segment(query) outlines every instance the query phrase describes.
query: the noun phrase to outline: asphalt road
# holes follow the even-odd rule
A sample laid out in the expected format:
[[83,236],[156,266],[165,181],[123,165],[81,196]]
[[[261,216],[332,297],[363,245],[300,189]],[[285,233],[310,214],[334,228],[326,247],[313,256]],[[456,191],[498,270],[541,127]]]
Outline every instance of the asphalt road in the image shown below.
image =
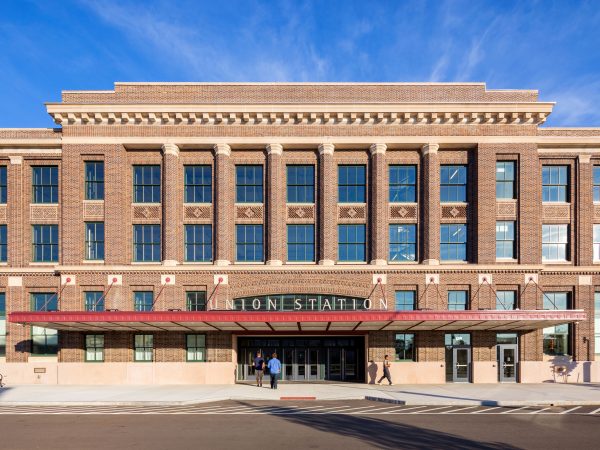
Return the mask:
[[597,449],[600,441],[600,411],[593,407],[536,407],[518,408],[402,406],[365,401],[313,402],[225,402],[177,407],[144,406],[128,407],[13,407],[3,407],[0,413],[0,449],[82,450],[87,449],[142,449],[146,450],[183,449],[341,449],[345,450],[361,448],[441,449]]

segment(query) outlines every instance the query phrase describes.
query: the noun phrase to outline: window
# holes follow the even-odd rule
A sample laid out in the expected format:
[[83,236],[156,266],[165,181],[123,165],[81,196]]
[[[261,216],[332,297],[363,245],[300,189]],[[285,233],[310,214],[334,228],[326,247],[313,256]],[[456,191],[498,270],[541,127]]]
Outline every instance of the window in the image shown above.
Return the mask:
[[206,311],[206,292],[202,291],[187,291],[186,294],[186,303],[187,311]]
[[[593,224],[593,257],[594,261],[600,261],[600,225],[595,224],[594,226]],[[6,260],[5,258],[4,261]]]
[[600,202],[600,166],[594,166],[593,169],[593,201],[596,202]]
[[568,225],[542,225],[542,261],[564,261],[568,260]]
[[[548,327],[543,329],[543,350],[546,355],[571,355],[571,350],[570,334],[571,328],[570,324],[557,325],[559,326]],[[571,308],[570,293],[566,292],[548,292],[543,294],[543,308],[549,310],[566,310]]]
[[190,166],[184,166],[184,203],[212,203],[212,167],[207,165]]
[[496,336],[496,345],[511,344],[518,344],[518,334],[516,333],[497,333]]
[[105,302],[104,293],[101,291],[84,291],[84,303],[86,311],[105,311]]
[[34,166],[32,169],[32,185],[33,191],[32,195],[33,199],[33,203],[58,203],[58,166]]
[[402,291],[395,291],[395,309],[398,311],[410,311],[415,309],[415,292],[410,290],[406,290]]
[[398,224],[391,224],[389,227],[390,239],[389,260],[394,262],[403,261],[416,261],[416,225]]
[[338,261],[358,262],[362,262],[366,261],[366,229],[365,225],[338,225]]
[[85,200],[104,200],[104,162],[100,161],[89,161],[85,163]]
[[152,291],[134,291],[134,311],[152,311],[153,307],[154,299]]
[[315,258],[315,248],[314,225],[287,225],[287,257],[288,261],[305,262],[314,262]]
[[498,161],[496,164],[496,199],[515,199],[515,163],[507,161]]
[[56,293],[31,293],[31,307],[32,311],[58,311],[58,299]]
[[517,308],[516,299],[516,291],[496,291],[496,310],[513,310]]
[[414,361],[415,353],[414,342],[415,334],[404,333],[400,334],[395,334],[395,361]]
[[594,297],[594,316],[595,348],[596,360],[600,359],[600,343],[600,292],[595,292]]
[[411,203],[416,202],[416,166],[410,165],[391,165],[389,168],[389,201],[393,203]]
[[86,260],[104,260],[104,222],[85,222],[85,256]]
[[236,168],[236,203],[263,203],[263,165],[238,165]]
[[568,202],[568,166],[543,166],[542,171],[542,194],[543,202]]
[[263,225],[236,225],[236,261],[241,262],[263,262]]
[[85,335],[85,361],[90,362],[100,362],[104,361],[104,335]]
[[314,174],[315,170],[314,166],[310,165],[303,166],[299,165],[287,165],[287,203],[314,203],[315,185],[315,178]]
[[33,240],[32,244],[33,252],[33,262],[58,262],[59,257],[58,236],[58,225],[32,225],[33,235]]
[[6,295],[4,292],[0,292],[0,357],[4,357],[6,353]]
[[161,248],[160,225],[134,225],[134,239],[133,246],[134,262],[157,262],[161,260]]
[[467,291],[458,290],[460,291],[448,291],[448,310],[468,310],[468,300]]
[[139,362],[151,362],[153,359],[153,335],[142,335],[136,334],[134,337],[134,361]]
[[133,168],[133,179],[134,203],[160,203],[161,199],[160,190],[161,192],[161,173],[159,165],[135,165]]
[[338,203],[366,203],[366,169],[364,165],[340,165],[338,168]]
[[470,346],[471,344],[470,333],[445,333],[445,346]]
[[7,167],[5,166],[0,166],[0,203],[2,204],[6,204],[7,202]]
[[440,254],[441,260],[460,261],[466,261],[467,257],[467,232],[466,225],[462,224],[443,224],[441,227],[441,243]]
[[441,168],[441,179],[440,177],[441,189],[440,194],[441,202],[467,202],[467,166],[451,165],[443,165]]
[[0,225],[0,262],[7,262],[7,226],[5,225]]
[[515,232],[515,222],[511,221],[498,221],[496,224],[496,259],[516,259]]
[[185,225],[185,240],[184,245],[185,257],[185,261],[194,262],[208,262],[212,261],[212,225]]
[[[58,348],[58,334],[56,330],[49,329],[36,326],[32,326],[31,330],[32,348],[32,355],[52,355],[57,354]],[[58,311],[58,299],[56,293],[31,293],[31,311]]]
[[187,361],[194,362],[201,362],[205,361],[206,347],[206,336],[199,334],[194,334],[192,335],[186,335]]

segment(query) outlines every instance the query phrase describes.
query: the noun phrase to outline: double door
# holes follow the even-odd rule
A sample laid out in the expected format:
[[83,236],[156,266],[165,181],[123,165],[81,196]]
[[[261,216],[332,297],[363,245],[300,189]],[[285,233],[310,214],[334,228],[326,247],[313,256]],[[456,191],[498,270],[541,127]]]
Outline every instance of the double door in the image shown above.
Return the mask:
[[322,349],[298,348],[293,349],[284,349],[283,364],[283,379],[290,381],[314,381],[323,379],[325,378]]

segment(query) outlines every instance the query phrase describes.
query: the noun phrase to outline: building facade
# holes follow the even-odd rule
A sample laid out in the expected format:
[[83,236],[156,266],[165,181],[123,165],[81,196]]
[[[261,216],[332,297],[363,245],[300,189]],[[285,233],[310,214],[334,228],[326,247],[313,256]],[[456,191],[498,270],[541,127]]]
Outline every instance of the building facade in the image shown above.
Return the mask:
[[0,129],[0,371],[10,383],[90,384],[231,383],[253,379],[253,355],[278,353],[283,363],[283,379],[291,381],[333,380],[372,383],[381,375],[384,356],[389,354],[395,383],[600,381],[600,128],[542,128],[554,104],[538,101],[537,90],[488,90],[484,84],[326,84],[117,83],[113,91],[64,91],[61,102],[46,104],[59,129]]

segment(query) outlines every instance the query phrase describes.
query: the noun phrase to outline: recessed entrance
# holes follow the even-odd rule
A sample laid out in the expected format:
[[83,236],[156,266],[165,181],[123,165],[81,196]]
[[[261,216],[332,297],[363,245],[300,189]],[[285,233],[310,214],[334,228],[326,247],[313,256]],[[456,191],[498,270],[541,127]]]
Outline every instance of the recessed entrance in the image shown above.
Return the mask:
[[[360,336],[312,337],[238,337],[238,370],[237,377],[238,381],[250,381],[255,380],[255,372],[253,362],[257,352],[260,351],[267,363],[274,351],[282,363],[282,380],[300,382],[305,381],[337,381],[364,382],[364,338]],[[268,375],[267,369],[264,375]]]

